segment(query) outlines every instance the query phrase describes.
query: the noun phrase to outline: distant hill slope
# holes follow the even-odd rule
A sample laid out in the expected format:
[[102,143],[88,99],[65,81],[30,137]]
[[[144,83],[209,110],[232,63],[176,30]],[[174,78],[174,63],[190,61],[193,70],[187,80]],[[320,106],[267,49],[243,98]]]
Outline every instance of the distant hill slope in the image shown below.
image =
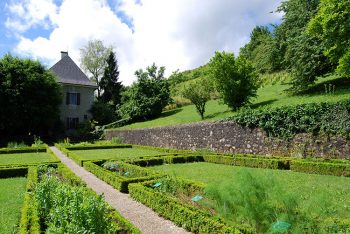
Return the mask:
[[[262,77],[262,87],[258,89],[256,98],[252,100],[252,104],[249,107],[253,109],[258,108],[272,108],[284,106],[288,106],[306,103],[333,102],[344,100],[350,100],[350,79],[342,78],[332,75],[324,78],[320,78],[311,89],[308,94],[304,94],[292,96],[285,91],[292,86],[288,83],[289,75],[284,72],[280,73]],[[145,128],[181,124],[196,122],[201,121],[200,116],[196,113],[196,109],[194,105],[189,105],[166,111],[164,111],[160,117],[156,119],[143,122],[134,123],[118,129],[124,129]],[[205,121],[219,120],[234,115],[235,112],[232,112],[226,105],[220,104],[218,100],[212,100],[207,103],[205,115]],[[188,80],[180,83],[178,83],[181,85],[192,80]],[[333,91],[329,92],[325,91],[331,87]],[[200,79],[198,76],[194,79]]]

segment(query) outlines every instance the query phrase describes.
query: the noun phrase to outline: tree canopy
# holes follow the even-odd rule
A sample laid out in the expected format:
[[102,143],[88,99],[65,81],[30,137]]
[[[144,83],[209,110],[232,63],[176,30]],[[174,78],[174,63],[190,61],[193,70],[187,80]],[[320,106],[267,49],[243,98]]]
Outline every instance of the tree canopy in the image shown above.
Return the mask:
[[251,98],[256,96],[257,84],[257,75],[253,66],[251,62],[242,56],[237,58],[231,53],[221,52],[215,52],[214,57],[210,61],[210,66],[212,75],[217,91],[219,92],[224,103],[234,110],[235,110],[249,103]]
[[119,105],[121,102],[121,93],[123,86],[119,80],[119,77],[118,62],[116,58],[115,53],[111,51],[106,61],[106,68],[105,66],[103,77],[101,78],[100,85],[103,92],[101,96],[101,101],[102,101],[106,103],[112,102],[110,103],[114,106]]
[[5,55],[0,61],[0,134],[9,136],[12,135],[26,135],[30,133],[35,134],[44,134],[53,127],[55,123],[59,118],[59,106],[62,100],[61,88],[52,73],[45,69],[43,65],[36,61],[14,57],[10,55]]
[[337,65],[337,71],[343,75],[349,77],[350,75],[350,1],[328,0],[321,0],[321,2],[317,14],[313,17],[308,26],[308,30],[309,34],[318,38],[323,42],[325,47],[324,54],[330,58],[333,63]]
[[100,98],[102,93],[102,88],[100,82],[102,77],[104,73],[105,68],[107,64],[107,60],[113,48],[104,46],[102,41],[98,40],[90,40],[87,45],[80,49],[81,59],[81,64],[83,69],[91,74],[91,80],[96,83],[97,87],[97,98]]
[[161,113],[163,109],[170,101],[170,92],[168,80],[165,79],[164,76],[165,67],[158,67],[154,64],[151,66],[147,67],[145,71],[141,69],[136,71],[135,74],[137,77],[137,81],[129,88],[123,93],[122,101],[123,103],[119,111],[121,116],[125,117],[129,117],[135,120],[143,120],[158,117]]

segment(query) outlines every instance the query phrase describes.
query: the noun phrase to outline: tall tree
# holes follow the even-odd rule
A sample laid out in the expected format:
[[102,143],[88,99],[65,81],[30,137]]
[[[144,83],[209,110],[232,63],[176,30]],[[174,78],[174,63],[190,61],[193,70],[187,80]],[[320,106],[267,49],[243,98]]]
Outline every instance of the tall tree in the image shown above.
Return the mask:
[[342,1],[338,0],[321,0],[318,12],[310,22],[308,26],[308,33],[322,40],[325,46],[325,55],[329,57],[334,64],[337,64],[337,71],[345,76],[350,77],[350,1],[346,0]]
[[277,10],[284,13],[283,22],[278,27],[276,33],[280,48],[280,52],[284,54],[284,67],[291,71],[293,80],[293,91],[299,91],[305,89],[317,79],[315,78],[328,72],[332,69],[331,65],[327,58],[323,55],[324,45],[321,40],[313,36],[307,35],[306,30],[307,25],[311,18],[316,14],[319,3],[319,0],[291,0],[287,1],[284,1]]
[[21,135],[30,133],[35,134],[45,133],[51,128],[59,118],[59,106],[62,100],[61,87],[57,82],[53,74],[47,70],[43,65],[36,61],[14,57],[10,55],[5,55],[0,61],[0,135]]
[[107,64],[106,62],[109,56],[112,49],[111,47],[106,47],[104,46],[102,41],[98,40],[90,40],[87,45],[80,49],[81,59],[81,65],[83,69],[91,74],[91,80],[96,83],[97,87],[97,98],[101,97],[102,90],[100,82],[101,78],[103,75],[105,68]]
[[279,70],[281,57],[278,48],[277,42],[274,36],[267,27],[263,26],[256,26],[253,30],[250,36],[250,42],[245,45],[245,46],[241,48],[240,52],[240,56],[243,56],[251,61],[256,69],[258,73],[262,74],[263,73],[270,73]]
[[121,92],[123,87],[120,81],[118,81],[119,79],[118,61],[117,60],[114,52],[112,51],[111,51],[108,57],[106,62],[107,64],[104,71],[103,77],[101,78],[100,85],[103,92],[101,96],[101,101],[105,102],[106,103],[110,102],[112,103],[114,107],[120,104],[121,100]]

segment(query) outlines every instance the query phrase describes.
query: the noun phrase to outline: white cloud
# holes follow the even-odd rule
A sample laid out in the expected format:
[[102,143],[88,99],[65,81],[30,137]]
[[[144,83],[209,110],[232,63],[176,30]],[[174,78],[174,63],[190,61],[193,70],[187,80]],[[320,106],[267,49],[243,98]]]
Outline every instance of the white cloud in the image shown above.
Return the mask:
[[[95,0],[64,0],[60,6],[52,6],[52,0],[25,0],[24,8],[17,4],[9,5],[10,12],[20,20],[8,20],[8,29],[25,21],[23,31],[35,25],[49,25],[54,28],[48,38],[39,37],[34,40],[20,36],[16,51],[21,54],[31,55],[36,58],[47,60],[51,65],[59,59],[59,51],[68,49],[71,57],[79,64],[79,50],[91,39],[101,39],[105,45],[113,45],[116,49],[121,72],[120,76],[125,84],[129,84],[135,79],[133,72],[140,68],[144,68],[154,62],[160,66],[166,66],[168,74],[177,69],[183,70],[199,66],[207,62],[213,55],[215,51],[227,50],[238,53],[240,47],[244,45],[249,39],[249,35],[254,26],[277,22],[282,16],[269,13],[277,8],[281,1],[273,0],[251,0],[243,1],[221,0],[141,0],[114,0],[115,6],[108,6],[107,1]],[[130,29],[124,22],[127,21],[132,22],[134,28]],[[126,18],[118,18],[121,12]],[[37,9],[29,11],[28,17],[27,9]],[[47,6],[42,2],[47,2]]]

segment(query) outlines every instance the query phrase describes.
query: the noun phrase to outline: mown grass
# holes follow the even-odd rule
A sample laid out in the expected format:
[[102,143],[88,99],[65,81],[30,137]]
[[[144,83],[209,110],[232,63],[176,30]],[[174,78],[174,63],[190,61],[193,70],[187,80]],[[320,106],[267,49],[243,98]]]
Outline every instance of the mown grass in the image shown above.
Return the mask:
[[23,203],[23,199],[26,185],[26,178],[12,178],[0,179],[0,189],[1,187],[0,194],[0,234],[14,233],[15,228],[19,221],[21,207]]
[[[245,168],[253,177],[265,177],[270,178],[278,184],[286,194],[294,194],[298,197],[301,207],[309,212],[315,212],[319,209],[318,205],[322,205],[327,207],[330,217],[341,218],[350,218],[350,178],[299,173],[287,171],[281,171],[265,169]],[[177,164],[164,165],[152,167],[152,169],[172,175],[206,183],[236,183],[239,177],[239,172],[243,168],[232,166],[201,162],[197,163]]]
[[[266,85],[258,89],[256,98],[252,100],[251,108],[257,108],[266,107],[270,108],[307,103],[332,102],[335,102],[343,100],[350,99],[350,79],[341,78],[334,76],[330,76],[318,80],[314,87],[312,87],[308,94],[303,94],[292,96],[286,90],[291,88],[291,85],[280,81],[276,83]],[[147,121],[134,123],[117,129],[125,129],[146,128],[182,124],[202,121],[197,113],[194,105],[189,105],[176,109],[163,112],[159,118]],[[211,100],[206,104],[205,121],[219,120],[231,116],[235,113],[230,110],[227,105],[222,104],[217,100]],[[326,94],[324,85],[328,85],[331,84],[335,85],[335,92],[331,94]]]
[[160,151],[148,149],[130,148],[115,148],[113,149],[104,149],[82,150],[74,150],[73,152],[79,156],[81,160],[90,160],[109,159],[129,159],[142,157],[149,156],[164,155],[165,153]]
[[38,152],[40,153],[30,153],[10,154],[1,154],[0,157],[0,165],[17,165],[24,164],[22,165],[29,164],[36,164],[48,162],[55,162],[59,160],[56,158],[51,154],[43,152]]

